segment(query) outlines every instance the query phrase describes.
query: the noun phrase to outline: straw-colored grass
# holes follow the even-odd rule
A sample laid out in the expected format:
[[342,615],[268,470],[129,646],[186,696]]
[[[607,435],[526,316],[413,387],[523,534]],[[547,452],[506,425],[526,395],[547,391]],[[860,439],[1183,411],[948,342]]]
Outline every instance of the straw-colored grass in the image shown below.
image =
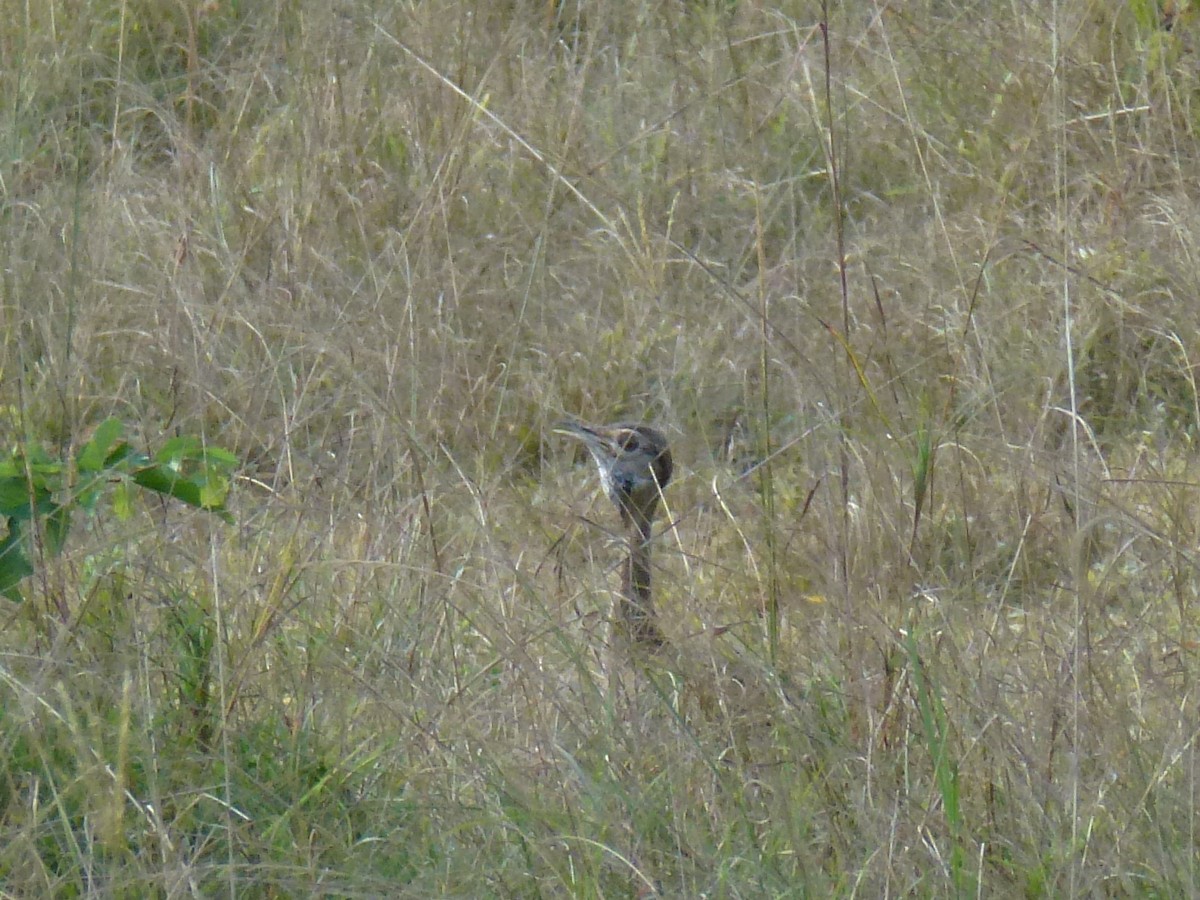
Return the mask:
[[[48,0],[7,6],[0,28],[0,437],[70,450],[113,415],[150,450],[175,434],[196,435],[245,461],[229,503],[237,525],[155,500],[124,522],[103,504],[0,614],[0,886],[8,896],[580,896],[584,897],[1191,896],[1198,894],[1196,535],[1200,246],[1200,22],[1190,3],[977,4],[958,0],[830,4],[788,2],[477,2]],[[653,421],[671,437],[677,468],[653,557],[669,656],[646,663],[607,652],[607,617],[620,553],[615,518],[576,448],[549,433],[561,418]]]

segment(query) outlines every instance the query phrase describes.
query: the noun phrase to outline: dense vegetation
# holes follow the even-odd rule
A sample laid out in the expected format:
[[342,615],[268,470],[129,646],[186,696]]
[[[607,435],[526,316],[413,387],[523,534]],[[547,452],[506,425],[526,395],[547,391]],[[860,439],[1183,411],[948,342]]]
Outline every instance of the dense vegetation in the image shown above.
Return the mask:
[[[0,886],[11,896],[1193,896],[1197,894],[1197,522],[1200,326],[1200,22],[1190,4],[917,0],[891,4],[665,0],[468,2],[49,0],[7,5],[0,27],[0,442],[11,451],[2,514],[23,566],[0,584]],[[672,439],[677,469],[654,554],[662,624],[678,657],[642,664],[604,651],[619,545],[583,455],[549,429],[571,417],[655,421]],[[237,458],[226,519],[200,509],[204,478],[184,497],[170,473]],[[127,490],[152,469],[158,494]]]

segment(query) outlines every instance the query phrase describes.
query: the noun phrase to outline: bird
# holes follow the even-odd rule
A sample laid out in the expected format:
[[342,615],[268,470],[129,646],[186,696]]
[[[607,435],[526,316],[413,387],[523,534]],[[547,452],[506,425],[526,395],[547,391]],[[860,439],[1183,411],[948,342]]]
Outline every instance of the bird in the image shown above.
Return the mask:
[[661,497],[673,474],[673,461],[667,439],[661,431],[648,425],[624,423],[606,426],[596,426],[566,420],[555,425],[553,431],[582,441],[595,462],[605,494],[617,508],[624,528],[628,554],[623,566],[622,589],[613,623],[615,629],[635,646],[655,650],[665,646],[666,640],[658,625],[651,587],[651,542],[653,521]]

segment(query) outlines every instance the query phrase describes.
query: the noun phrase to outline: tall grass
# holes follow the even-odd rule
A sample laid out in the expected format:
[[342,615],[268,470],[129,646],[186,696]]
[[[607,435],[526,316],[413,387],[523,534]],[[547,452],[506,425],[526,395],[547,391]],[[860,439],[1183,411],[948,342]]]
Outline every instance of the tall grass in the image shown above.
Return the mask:
[[[180,433],[230,449],[245,463],[228,504],[236,523],[141,499],[123,519],[101,505],[0,611],[0,882],[10,895],[661,896],[1195,895],[1195,745],[1197,340],[1197,19],[1188,5],[1120,4],[830,4],[725,2],[155,3],[139,0],[9,4],[0,31],[0,291],[0,437],[74,452],[111,416],[150,454]],[[642,665],[610,659],[603,646],[619,548],[580,456],[548,432],[560,418],[654,420],[671,438],[678,468],[656,553],[658,601],[676,658]]]

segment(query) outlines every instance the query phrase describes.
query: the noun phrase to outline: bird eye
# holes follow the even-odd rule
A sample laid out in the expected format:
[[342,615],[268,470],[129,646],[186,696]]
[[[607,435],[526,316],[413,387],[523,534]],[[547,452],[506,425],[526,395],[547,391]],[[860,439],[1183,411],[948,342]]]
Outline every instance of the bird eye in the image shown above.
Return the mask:
[[621,445],[623,450],[631,452],[639,450],[640,444],[639,437],[636,432],[630,431],[623,437]]

